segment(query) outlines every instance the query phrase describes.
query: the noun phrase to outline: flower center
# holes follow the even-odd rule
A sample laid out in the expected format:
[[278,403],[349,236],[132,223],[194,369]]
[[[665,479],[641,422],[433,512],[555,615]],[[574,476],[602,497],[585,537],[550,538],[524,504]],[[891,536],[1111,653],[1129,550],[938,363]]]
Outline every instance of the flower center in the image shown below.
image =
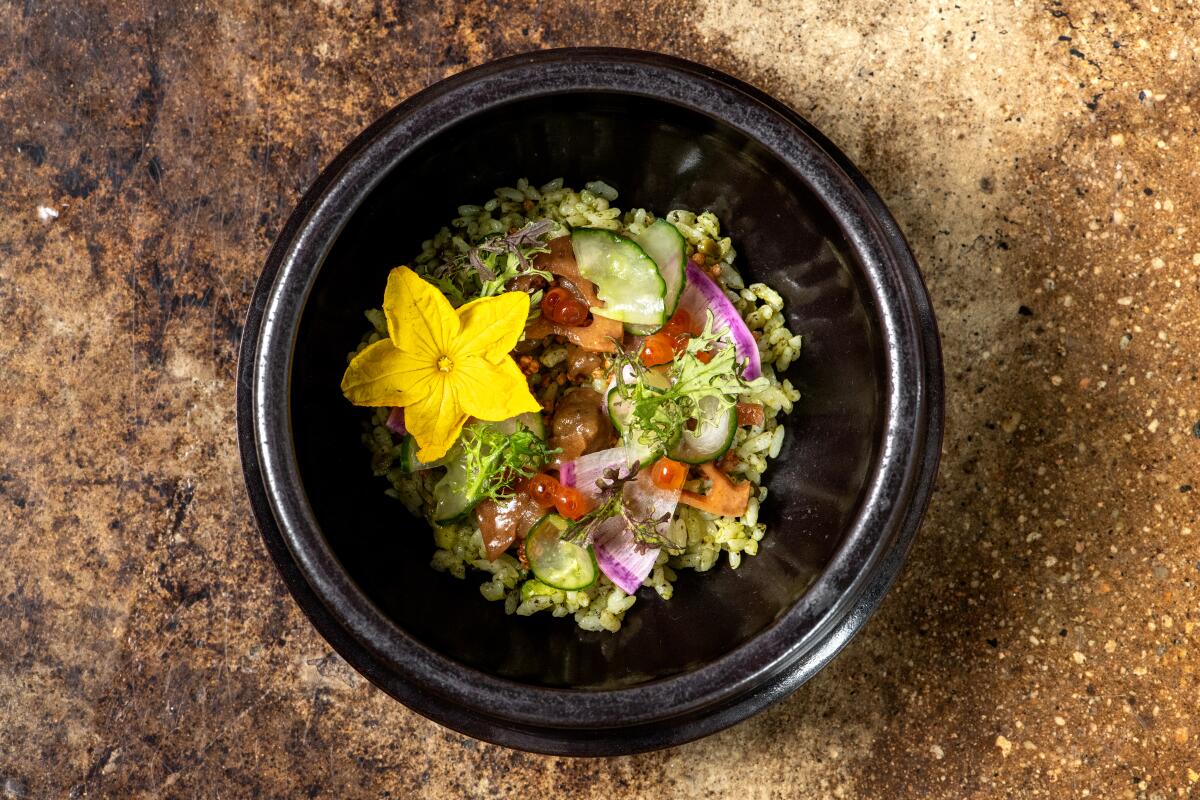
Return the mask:
[[439,371],[446,373],[450,372],[453,366],[453,363],[450,358],[446,356],[442,356],[437,360],[436,365]]

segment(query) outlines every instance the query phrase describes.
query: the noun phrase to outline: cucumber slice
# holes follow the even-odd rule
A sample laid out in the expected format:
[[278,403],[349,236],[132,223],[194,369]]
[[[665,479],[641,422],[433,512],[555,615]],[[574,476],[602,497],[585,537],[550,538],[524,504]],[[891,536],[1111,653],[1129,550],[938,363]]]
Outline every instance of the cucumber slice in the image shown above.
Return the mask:
[[[612,423],[617,433],[622,434],[625,428],[631,411],[628,403],[622,400],[618,394],[616,381],[614,377],[609,384],[609,389],[606,395],[606,406]],[[653,389],[666,390],[670,385],[669,377],[655,370],[647,370],[642,373],[639,379],[647,386]]]
[[660,368],[650,368],[642,374],[641,379],[646,385],[654,389],[664,390],[670,387],[671,383],[669,375],[659,371]]
[[591,545],[585,548],[559,538],[569,525],[565,518],[553,513],[545,516],[534,525],[525,540],[525,551],[532,571],[537,580],[550,587],[567,591],[576,591],[588,588],[597,581],[599,570]]
[[660,327],[666,320],[664,299],[666,284],[653,259],[634,241],[603,229],[579,228],[572,231],[572,246],[581,276],[597,284],[597,297],[605,303],[605,308],[592,308],[592,313],[629,324]]
[[[685,265],[687,258],[685,240],[674,225],[660,218],[633,240],[653,259],[665,284],[663,322],[670,319],[676,311],[686,283]],[[638,326],[630,326],[631,332],[641,336],[656,332],[661,326]]]
[[618,435],[623,434],[628,423],[629,416],[632,412],[630,404],[621,398],[616,386],[609,390],[606,398],[606,402],[610,419],[614,428]]
[[448,463],[447,473],[433,487],[432,493],[436,503],[433,518],[436,524],[446,524],[458,521],[465,517],[484,497],[486,488],[481,481],[472,481],[467,474],[466,458],[459,452],[450,451],[456,455]]
[[662,449],[652,449],[638,441],[626,441],[624,445],[626,449],[627,459],[631,464],[634,459],[639,461],[641,469],[648,467],[656,461],[663,453]]
[[[609,392],[606,399],[610,419],[628,452],[631,463],[635,458],[640,461],[642,467],[650,466],[662,453],[662,449],[652,449],[641,443],[636,435],[636,431],[629,430],[629,418],[632,412],[627,401],[622,400],[615,385]],[[680,440],[682,434],[678,434],[675,438],[668,450],[676,446]]]
[[[447,465],[447,473],[434,486],[432,493],[436,501],[433,519],[436,524],[445,524],[463,519],[486,495],[487,487],[481,477],[468,475],[465,453],[456,444],[443,459],[429,466]],[[545,440],[545,425],[540,413],[526,413],[513,418],[497,422],[476,422],[471,425],[493,426],[505,434],[515,433],[519,424],[528,429],[541,439]],[[406,454],[403,462],[407,469],[408,461]]]
[[709,396],[701,399],[696,430],[684,430],[677,444],[669,452],[670,458],[687,464],[699,464],[714,461],[724,455],[732,444],[737,427],[737,414],[735,406],[721,410],[719,398]]
[[417,454],[419,448],[412,434],[406,434],[401,443],[400,463],[403,470],[407,472],[412,473],[436,467],[445,466],[455,454],[453,449],[441,458],[429,463],[419,461]]
[[523,583],[520,590],[520,597],[521,601],[527,601],[534,597],[543,596],[553,596],[558,590],[543,583],[535,578],[531,578]]
[[485,423],[494,425],[502,432],[508,434],[516,433],[518,423],[533,433],[539,438],[545,440],[546,436],[544,419],[540,413],[526,412],[516,417],[493,423]]

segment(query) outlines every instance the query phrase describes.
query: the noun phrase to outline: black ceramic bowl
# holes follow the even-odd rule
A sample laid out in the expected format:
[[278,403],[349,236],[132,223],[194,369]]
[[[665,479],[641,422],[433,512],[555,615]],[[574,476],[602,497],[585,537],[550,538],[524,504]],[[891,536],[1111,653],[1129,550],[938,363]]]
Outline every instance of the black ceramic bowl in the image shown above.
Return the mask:
[[[917,268],[895,223],[865,179],[823,136],[783,104],[728,76],[685,61],[632,50],[555,50],[505,59],[447,79],[402,103],[366,130],[330,163],[295,209],[270,254],[247,317],[239,367],[238,422],[246,482],[259,526],[286,583],[313,623],[347,661],[407,706],[460,732],[519,748],[561,754],[616,755],[684,742],[735,723],[790,693],[826,663],[859,629],[896,576],[928,500],[938,460],[942,423],[941,367],[936,327]],[[805,335],[804,354],[786,374],[805,395],[788,421],[787,445],[766,478],[771,494],[761,513],[769,528],[760,553],[734,571],[723,564],[705,575],[683,571],[669,603],[644,588],[618,634],[583,632],[568,619],[511,616],[479,595],[476,584],[432,571],[430,531],[384,495],[359,438],[363,411],[349,406],[338,390],[346,356],[364,332],[363,309],[379,305],[388,269],[407,260],[456,209],[524,176],[536,184],[561,176],[574,187],[599,178],[620,189],[620,207],[713,209],[733,236],[746,282],[764,280],[784,294],[790,328]]]

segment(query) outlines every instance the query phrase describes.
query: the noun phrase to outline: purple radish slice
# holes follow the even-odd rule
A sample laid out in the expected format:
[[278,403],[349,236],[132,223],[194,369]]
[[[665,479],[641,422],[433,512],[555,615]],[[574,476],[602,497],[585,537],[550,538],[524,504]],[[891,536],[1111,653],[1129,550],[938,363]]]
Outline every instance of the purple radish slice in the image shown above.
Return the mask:
[[689,261],[686,272],[687,283],[679,305],[683,308],[697,325],[703,324],[710,309],[714,318],[713,329],[734,345],[738,361],[746,365],[742,376],[747,380],[754,380],[761,375],[760,355],[757,342],[739,313],[722,289],[704,272]]

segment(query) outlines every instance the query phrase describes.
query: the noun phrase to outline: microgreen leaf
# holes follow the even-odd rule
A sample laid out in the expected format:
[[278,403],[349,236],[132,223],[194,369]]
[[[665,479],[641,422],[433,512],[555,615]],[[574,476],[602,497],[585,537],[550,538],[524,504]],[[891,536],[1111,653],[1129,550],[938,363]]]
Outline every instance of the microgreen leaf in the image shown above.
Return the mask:
[[[677,440],[688,420],[695,418],[702,426],[707,421],[697,415],[700,402],[710,396],[718,399],[717,411],[725,410],[735,405],[737,395],[758,389],[760,381],[746,382],[742,376],[744,366],[736,361],[736,351],[713,330],[714,316],[709,310],[703,331],[689,340],[685,349],[675,355],[668,369],[669,386],[659,386],[635,354],[623,351],[617,353],[615,371],[619,396],[632,410],[626,437],[656,451],[666,451]],[[713,353],[707,363],[698,356],[704,352]]]
[[542,238],[554,230],[555,223],[550,220],[543,220],[507,234],[497,234],[487,237],[461,255],[435,270],[430,277],[457,306],[470,299],[492,296],[502,293],[509,281],[521,274],[536,274],[550,282],[554,277],[547,272],[533,268],[532,255],[549,251]]
[[466,472],[470,482],[484,487],[485,496],[498,501],[509,499],[513,494],[511,486],[518,477],[531,477],[545,464],[549,456],[559,451],[547,447],[543,440],[523,425],[518,424],[516,431],[511,434],[503,433],[493,425],[477,424],[465,428],[461,438],[466,464]]

